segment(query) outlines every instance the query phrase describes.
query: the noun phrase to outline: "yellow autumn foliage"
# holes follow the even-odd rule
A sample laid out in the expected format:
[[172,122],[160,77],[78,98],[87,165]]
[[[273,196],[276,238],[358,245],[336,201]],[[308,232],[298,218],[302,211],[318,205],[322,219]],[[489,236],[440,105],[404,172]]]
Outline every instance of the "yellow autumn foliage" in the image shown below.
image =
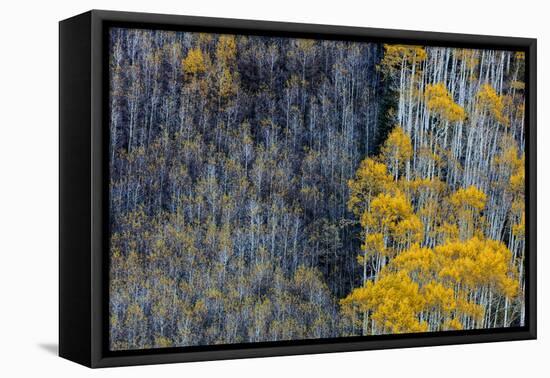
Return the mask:
[[397,223],[393,229],[393,237],[397,243],[406,244],[418,243],[422,241],[423,235],[423,224],[419,217],[415,214],[411,214],[411,215],[403,219]]
[[488,111],[494,118],[497,121],[503,125],[508,125],[509,121],[506,116],[505,111],[505,103],[504,96],[498,94],[494,88],[489,84],[482,84],[477,94],[478,102],[482,110]]
[[512,232],[515,237],[520,238],[525,238],[525,212],[522,212],[519,223],[513,225],[512,228]]
[[368,230],[365,245],[367,249],[372,248],[379,254],[391,256],[396,252],[391,249],[387,249],[386,243],[381,243],[382,240],[386,240],[383,236],[393,243],[408,245],[420,242],[423,236],[423,224],[413,210],[411,203],[403,192],[396,190],[394,194],[386,193],[382,193],[373,198],[370,205],[370,211],[365,211],[360,220],[362,227]]
[[441,179],[435,178],[416,178],[409,180],[405,180],[401,185],[411,192],[419,193],[417,192],[430,192],[437,193],[442,192],[445,187],[445,183],[440,180]]
[[340,302],[347,312],[354,310],[369,314],[378,333],[420,332],[427,330],[428,324],[420,321],[427,318],[429,314],[438,314],[437,321],[431,320],[431,330],[461,329],[465,327],[460,318],[480,322],[485,312],[480,298],[476,299],[470,294],[484,290],[510,299],[518,292],[517,269],[512,263],[510,250],[501,242],[474,237],[464,242],[454,241],[438,246],[433,249],[414,245],[394,258],[383,270],[378,281],[368,281],[361,287],[354,290]]
[[216,56],[217,62],[224,66],[227,66],[235,62],[237,50],[236,44],[235,37],[231,35],[221,35],[218,40],[216,48]]
[[388,136],[381,150],[381,158],[386,163],[395,179],[397,180],[400,169],[402,169],[406,162],[409,161],[413,153],[413,149],[410,137],[407,134],[401,126],[395,126]]
[[296,42],[296,44],[299,50],[306,53],[310,52],[313,48],[315,44],[315,40],[313,39],[297,39]]
[[392,178],[388,173],[386,165],[378,162],[370,158],[363,160],[357,170],[355,179],[348,180],[348,185],[350,192],[348,203],[348,209],[358,216],[362,214],[365,207],[370,201],[371,198],[387,190],[392,183]]
[[480,190],[474,186],[471,186],[467,188],[462,188],[458,190],[450,196],[449,201],[455,208],[460,209],[465,209],[463,208],[471,209],[479,211],[483,209],[485,205],[487,199],[485,194]]
[[429,248],[420,247],[417,243],[407,250],[401,253],[393,259],[388,269],[407,272],[412,277],[422,280],[427,280],[431,278],[433,274],[432,271],[435,258],[433,250]]
[[423,310],[433,312],[438,311],[443,314],[448,315],[457,308],[456,295],[452,287],[445,286],[443,283],[435,281],[431,281],[424,285],[422,289],[426,303],[426,308]]
[[459,238],[459,230],[457,225],[456,224],[447,222],[443,222],[437,229],[437,233],[440,237],[441,241],[446,242],[446,241],[455,240]]
[[232,95],[236,93],[237,89],[236,85],[235,80],[228,67],[224,67],[221,72],[218,83],[219,87],[219,93],[221,97],[227,97]]
[[190,49],[186,57],[182,62],[183,69],[185,73],[190,74],[195,74],[204,73],[206,70],[206,65],[205,58],[200,48],[194,48]]
[[380,194],[373,199],[371,203],[371,209],[369,212],[365,212],[361,218],[361,225],[364,227],[370,227],[380,229],[384,229],[397,224],[400,220],[412,215],[413,211],[410,203],[402,192],[398,192],[394,195],[385,193]]
[[[519,310],[521,256],[518,252],[525,236],[525,157],[520,155],[515,135],[508,130],[495,127],[495,122],[507,126],[521,116],[522,104],[517,102],[514,94],[500,95],[490,84],[482,84],[472,100],[465,101],[473,115],[472,122],[486,116],[495,121],[486,125],[490,130],[497,130],[502,136],[492,138],[493,153],[488,160],[496,178],[469,180],[470,168],[460,157],[460,150],[465,147],[456,141],[471,125],[465,106],[459,105],[443,81],[424,86],[419,77],[425,68],[426,51],[418,46],[384,45],[385,53],[381,65],[384,74],[406,75],[400,84],[400,89],[406,88],[410,99],[429,110],[430,122],[460,123],[450,131],[453,140],[438,130],[419,130],[405,131],[399,124],[394,127],[381,147],[378,156],[366,159],[360,164],[355,179],[349,181],[350,197],[348,207],[359,220],[361,228],[361,255],[356,258],[362,269],[361,286],[354,289],[340,303],[344,321],[352,332],[361,331],[363,335],[373,334],[453,330],[485,328],[500,324],[510,325]],[[463,49],[454,53],[453,65],[470,77],[470,84],[479,79],[480,55],[478,50]],[[495,219],[494,204],[503,199],[511,203],[504,220]],[[512,89],[523,90],[524,86],[519,78],[510,84]],[[390,116],[401,119],[403,115],[390,112]],[[504,84],[506,94],[512,90]],[[509,236],[500,238],[498,232]],[[476,182],[469,186],[463,182]]]
[[385,254],[384,234],[378,232],[372,232],[367,234],[365,238],[365,242],[362,247],[362,248],[368,252],[375,252]]
[[510,177],[510,187],[511,191],[517,193],[521,193],[525,191],[525,156],[522,156]]
[[517,81],[513,81],[510,83],[510,87],[517,90],[524,90],[525,88],[525,82],[515,80]]
[[162,348],[174,346],[172,340],[166,337],[162,336],[156,336],[154,342],[154,347],[157,348]]
[[381,62],[381,66],[390,70],[398,67],[405,63],[410,64],[423,62],[427,57],[426,49],[421,46],[392,44],[384,44],[384,56]]
[[512,278],[516,273],[515,267],[511,263],[511,252],[502,242],[491,240],[485,240],[474,237],[464,242],[456,241],[435,247],[434,252],[438,258],[435,263],[438,267],[438,276],[443,280],[450,280],[453,284],[462,285],[468,288],[474,288],[485,287],[490,288],[508,297],[512,297],[517,292],[517,282]]
[[464,328],[462,324],[458,319],[454,318],[453,319],[449,319],[444,322],[442,326],[442,330],[444,331],[453,330],[461,330]]
[[463,121],[466,117],[466,113],[463,107],[454,102],[452,97],[444,83],[439,83],[435,84],[428,84],[425,91],[426,103],[429,110],[441,117],[441,118],[450,122],[456,122]]
[[370,280],[364,287],[356,289],[347,297],[341,301],[341,305],[356,307],[361,311],[372,311],[372,318],[380,329],[379,333],[395,333],[418,332],[428,331],[427,324],[418,320],[416,314],[424,308],[425,304],[425,299],[420,293],[418,284],[411,280],[405,272],[396,272],[398,273],[386,275],[374,284]]
[[519,51],[515,53],[515,58],[518,60],[525,60],[525,52],[521,51]]
[[506,169],[511,169],[512,171],[516,171],[523,168],[524,162],[521,156],[519,156],[517,144],[512,137],[507,138],[503,138],[501,144],[502,152],[494,158],[494,163]]
[[463,62],[467,66],[469,70],[473,70],[478,66],[479,62],[479,50],[469,49],[459,49],[461,50],[457,50],[456,55],[457,59]]

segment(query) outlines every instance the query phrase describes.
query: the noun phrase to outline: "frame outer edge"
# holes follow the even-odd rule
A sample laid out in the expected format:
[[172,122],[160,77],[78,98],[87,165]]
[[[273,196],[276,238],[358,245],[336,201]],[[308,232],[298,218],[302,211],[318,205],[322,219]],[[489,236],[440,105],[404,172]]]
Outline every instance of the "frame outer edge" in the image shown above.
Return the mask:
[[90,367],[90,346],[92,341],[90,315],[93,310],[90,300],[90,240],[89,227],[90,217],[88,203],[90,198],[88,156],[90,145],[89,129],[90,121],[90,109],[89,105],[91,80],[90,73],[90,11],[60,22],[59,27],[59,253],[59,356]]
[[102,107],[103,96],[109,93],[103,93],[103,63],[102,17],[95,11],[91,11],[90,35],[91,41],[91,104],[91,127],[90,131],[91,145],[91,164],[90,168],[91,182],[91,199],[90,203],[91,211],[91,302],[92,309],[91,316],[91,368],[100,367],[103,356],[103,346],[108,335],[104,335],[103,313],[106,299],[103,284],[108,272],[104,271],[103,259],[105,254],[104,231],[104,221],[108,219],[103,212],[104,191],[103,186],[104,179],[103,164],[103,159],[107,152],[103,143],[103,135],[104,129]]
[[[90,30],[91,98],[91,118],[90,123],[91,163],[90,167],[91,191],[90,205],[91,217],[91,257],[90,261],[91,275],[90,285],[91,299],[91,338],[90,367],[105,367],[228,359],[294,355],[395,348],[401,348],[521,340],[536,338],[536,98],[536,39],[425,32],[324,25],[184,16],[92,10]],[[137,355],[110,356],[105,354],[108,336],[104,334],[105,326],[103,316],[107,299],[104,285],[104,258],[105,248],[104,221],[108,219],[104,213],[105,203],[103,183],[105,173],[102,159],[108,149],[104,144],[105,130],[103,109],[104,83],[103,29],[106,22],[148,23],[162,25],[183,25],[222,29],[239,29],[244,32],[251,31],[290,33],[306,33],[321,38],[325,35],[365,38],[382,38],[429,44],[482,46],[486,44],[494,47],[528,51],[530,59],[529,70],[529,124],[530,134],[529,167],[533,173],[529,176],[531,206],[529,210],[530,252],[529,274],[532,279],[529,285],[529,328],[474,334],[417,335],[413,337],[385,338],[328,342],[321,344],[304,344],[234,348],[230,349],[186,352],[160,352]]]
[[529,65],[529,79],[528,83],[529,99],[529,117],[528,121],[529,133],[529,161],[527,169],[529,170],[529,191],[527,194],[528,201],[529,227],[528,231],[529,255],[528,280],[529,300],[529,328],[532,339],[537,339],[537,39],[531,39],[528,47]]

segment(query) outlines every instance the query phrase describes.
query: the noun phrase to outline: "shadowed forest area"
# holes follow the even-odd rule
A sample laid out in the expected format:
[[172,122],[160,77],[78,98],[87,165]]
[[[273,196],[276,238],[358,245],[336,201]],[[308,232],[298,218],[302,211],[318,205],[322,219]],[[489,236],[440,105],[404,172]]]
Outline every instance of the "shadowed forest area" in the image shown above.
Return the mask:
[[378,44],[371,43],[114,28],[110,29],[110,304],[110,349],[120,350],[289,340],[519,326],[525,323],[525,202],[524,55],[520,52]]

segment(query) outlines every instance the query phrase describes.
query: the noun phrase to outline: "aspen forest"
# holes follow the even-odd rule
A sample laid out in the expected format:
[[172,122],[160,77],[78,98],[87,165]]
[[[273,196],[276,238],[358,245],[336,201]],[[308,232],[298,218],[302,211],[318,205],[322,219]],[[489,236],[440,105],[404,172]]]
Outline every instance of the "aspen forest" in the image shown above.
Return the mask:
[[274,37],[122,28],[111,28],[109,34],[109,238],[109,346],[112,351],[158,348],[512,327],[525,325],[525,55],[521,52]]

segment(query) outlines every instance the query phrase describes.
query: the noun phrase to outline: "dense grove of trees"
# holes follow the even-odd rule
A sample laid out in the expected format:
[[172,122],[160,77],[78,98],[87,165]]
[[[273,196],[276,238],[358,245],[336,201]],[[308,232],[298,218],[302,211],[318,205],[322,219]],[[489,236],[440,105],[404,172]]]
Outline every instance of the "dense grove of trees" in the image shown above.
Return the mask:
[[525,324],[524,294],[525,186],[523,69],[525,57],[519,53],[387,45],[380,67],[388,86],[397,93],[396,107],[391,109],[395,123],[377,155],[363,160],[350,184],[349,208],[360,222],[363,242],[358,261],[363,267],[362,284],[341,300],[343,334],[372,334],[500,327]]
[[114,28],[111,32],[110,61],[110,229],[110,345],[113,350],[268,341],[452,329],[511,326],[524,323],[524,191],[523,56],[511,52],[432,48],[364,43],[207,34]]

